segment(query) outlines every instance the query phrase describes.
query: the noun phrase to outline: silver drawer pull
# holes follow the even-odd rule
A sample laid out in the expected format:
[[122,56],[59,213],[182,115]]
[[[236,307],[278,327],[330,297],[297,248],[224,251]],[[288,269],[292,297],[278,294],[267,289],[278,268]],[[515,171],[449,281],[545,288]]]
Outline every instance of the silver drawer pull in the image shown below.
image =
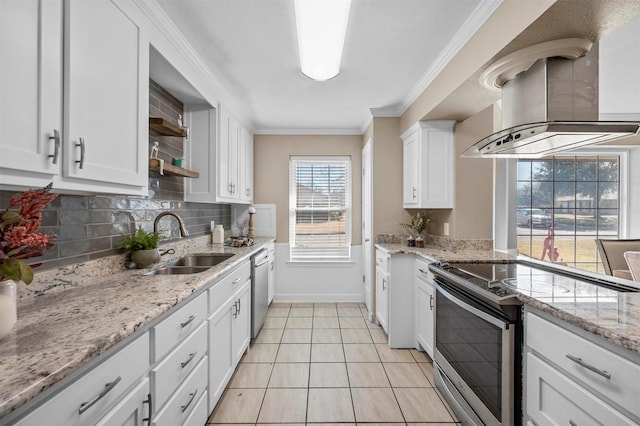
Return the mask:
[[186,404],[181,406],[181,412],[184,413],[187,409],[194,399],[198,391],[197,389],[192,393],[190,393],[190,397]]
[[426,271],[421,268],[417,269],[423,274],[427,275],[428,273],[428,271]]
[[434,298],[433,295],[430,295],[430,310],[433,310],[434,307],[433,302]]
[[582,358],[576,357],[570,354],[566,354],[566,357],[572,361],[589,370],[608,379],[611,379],[611,374],[608,372],[604,370],[598,369],[598,368],[591,365],[582,360]]
[[189,358],[185,361],[180,363],[182,369],[183,368],[186,366],[193,360],[197,353],[197,351],[189,354]]
[[180,324],[182,328],[186,327],[188,325],[196,318],[197,314],[193,314],[184,322],[183,322]]
[[570,418],[569,423],[570,425],[573,426],[578,426],[576,422],[575,422],[571,419]]
[[121,377],[119,376],[111,382],[106,384],[105,387],[99,394],[88,401],[80,404],[79,413],[80,414],[84,413],[88,409],[96,403],[106,395],[121,381]]
[[235,280],[233,280],[232,284],[236,284],[240,281],[240,277],[236,278]]
[[80,137],[79,139],[79,143],[74,144],[80,148],[80,160],[76,160],[75,162],[79,164],[79,169],[83,169],[85,158],[85,143],[84,138]]
[[52,159],[52,164],[57,164],[58,156],[59,156],[60,142],[60,134],[58,130],[54,128],[54,135],[48,137],[49,139],[54,141],[54,153],[50,155],[47,156]]

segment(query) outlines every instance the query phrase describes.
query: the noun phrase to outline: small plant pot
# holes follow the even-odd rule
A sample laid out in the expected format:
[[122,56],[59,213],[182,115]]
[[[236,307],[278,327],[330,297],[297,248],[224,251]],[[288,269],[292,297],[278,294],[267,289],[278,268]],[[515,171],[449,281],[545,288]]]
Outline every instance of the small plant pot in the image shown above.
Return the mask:
[[17,282],[10,280],[6,280],[4,281],[0,281],[0,339],[12,332],[17,322]]
[[411,237],[407,238],[407,243],[408,247],[415,247],[416,245],[416,241],[414,237]]
[[417,237],[415,241],[415,246],[418,248],[424,248],[424,241],[421,237]]
[[137,269],[143,269],[147,268],[156,263],[160,261],[160,255],[159,251],[156,247],[155,249],[141,250],[132,251],[131,255],[131,259],[136,265]]

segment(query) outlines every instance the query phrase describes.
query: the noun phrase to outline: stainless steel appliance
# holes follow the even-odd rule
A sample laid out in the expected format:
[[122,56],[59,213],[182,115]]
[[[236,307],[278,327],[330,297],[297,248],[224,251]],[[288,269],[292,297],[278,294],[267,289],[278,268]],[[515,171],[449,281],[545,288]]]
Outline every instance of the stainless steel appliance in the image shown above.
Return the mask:
[[269,254],[267,250],[263,249],[251,257],[251,276],[252,282],[251,305],[252,306],[251,327],[252,338],[256,337],[264,321],[268,307],[268,270]]
[[497,263],[432,263],[428,268],[434,273],[436,288],[436,311],[434,365],[436,385],[464,424],[485,425],[522,425],[522,308],[517,295],[521,294],[552,303],[568,303],[600,301],[611,305],[611,310],[615,312],[620,292],[639,290],[585,274],[557,269],[539,262],[518,261]]

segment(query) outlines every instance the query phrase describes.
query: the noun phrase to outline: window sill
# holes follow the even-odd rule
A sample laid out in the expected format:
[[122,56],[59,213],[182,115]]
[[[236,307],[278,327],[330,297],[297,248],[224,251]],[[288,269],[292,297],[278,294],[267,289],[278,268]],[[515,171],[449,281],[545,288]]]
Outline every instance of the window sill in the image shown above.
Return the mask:
[[351,267],[357,264],[357,262],[350,260],[346,260],[342,261],[338,260],[298,260],[292,261],[290,260],[285,262],[287,264],[293,267],[304,267],[323,266],[346,267]]

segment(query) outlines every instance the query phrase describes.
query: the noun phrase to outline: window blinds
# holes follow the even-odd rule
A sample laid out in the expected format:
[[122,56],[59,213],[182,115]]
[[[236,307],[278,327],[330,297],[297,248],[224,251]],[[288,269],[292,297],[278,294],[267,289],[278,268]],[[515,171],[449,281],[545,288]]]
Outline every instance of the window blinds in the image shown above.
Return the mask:
[[291,157],[290,164],[290,253],[292,261],[346,260],[350,258],[351,236],[351,162],[349,157]]

